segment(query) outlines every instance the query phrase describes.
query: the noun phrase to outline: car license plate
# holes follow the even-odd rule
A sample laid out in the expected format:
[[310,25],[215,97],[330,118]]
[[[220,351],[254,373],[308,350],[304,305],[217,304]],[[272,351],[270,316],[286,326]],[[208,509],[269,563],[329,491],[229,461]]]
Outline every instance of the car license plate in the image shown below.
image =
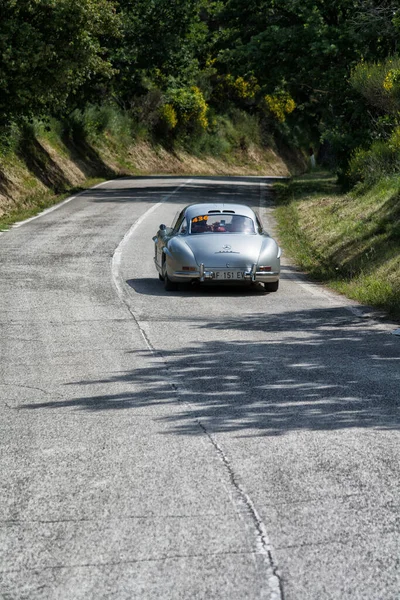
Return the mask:
[[234,271],[220,270],[216,270],[218,271],[214,271],[214,279],[223,281],[224,280],[241,280],[245,279],[245,272],[243,271]]

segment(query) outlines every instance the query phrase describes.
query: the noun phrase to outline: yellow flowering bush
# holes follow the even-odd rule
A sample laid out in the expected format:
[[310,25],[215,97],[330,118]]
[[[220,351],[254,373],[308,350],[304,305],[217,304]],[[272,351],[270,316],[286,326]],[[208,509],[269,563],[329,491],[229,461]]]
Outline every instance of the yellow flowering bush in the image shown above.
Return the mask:
[[165,104],[160,107],[159,112],[160,119],[165,126],[170,130],[174,129],[178,122],[177,114],[172,104]]
[[194,115],[197,119],[197,121],[203,129],[207,129],[208,125],[208,121],[207,116],[208,107],[203,95],[201,91],[198,87],[194,86],[191,88],[195,101],[195,106]]
[[264,98],[266,108],[268,112],[272,114],[277,121],[281,123],[285,122],[287,113],[288,114],[292,113],[296,107],[296,105],[293,99],[288,92],[280,92],[273,95],[266,95]]
[[386,76],[383,82],[383,87],[387,92],[391,92],[393,89],[395,85],[400,83],[400,70],[398,69],[390,69],[386,75]]
[[184,125],[198,125],[203,129],[207,129],[208,125],[207,113],[208,107],[204,97],[200,89],[195,86],[188,88],[173,89],[169,93],[170,102],[179,122]]
[[256,78],[252,76],[247,80],[242,77],[235,78],[229,74],[225,78],[225,83],[234,91],[238,98],[243,99],[253,99],[258,91],[260,90],[260,86],[259,86]]

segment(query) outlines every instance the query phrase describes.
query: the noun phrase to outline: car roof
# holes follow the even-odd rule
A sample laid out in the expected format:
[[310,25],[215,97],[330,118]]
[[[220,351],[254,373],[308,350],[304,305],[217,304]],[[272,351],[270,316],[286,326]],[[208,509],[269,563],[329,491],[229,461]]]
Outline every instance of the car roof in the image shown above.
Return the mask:
[[186,207],[186,216],[190,219],[199,215],[210,214],[237,214],[255,219],[255,214],[253,210],[246,205],[231,203],[196,203],[198,204],[193,204]]

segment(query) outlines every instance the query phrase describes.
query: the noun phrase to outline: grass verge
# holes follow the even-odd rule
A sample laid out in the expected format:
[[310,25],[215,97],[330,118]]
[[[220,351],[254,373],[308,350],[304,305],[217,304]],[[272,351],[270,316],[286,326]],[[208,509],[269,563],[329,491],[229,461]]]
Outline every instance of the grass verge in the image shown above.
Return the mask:
[[395,176],[381,180],[372,187],[356,188],[350,193],[342,193],[336,184],[334,175],[324,172],[313,172],[293,179],[286,183],[279,183],[274,186],[277,205],[276,213],[279,239],[286,252],[311,278],[323,282],[337,291],[364,304],[382,309],[396,319],[400,319],[400,177]]

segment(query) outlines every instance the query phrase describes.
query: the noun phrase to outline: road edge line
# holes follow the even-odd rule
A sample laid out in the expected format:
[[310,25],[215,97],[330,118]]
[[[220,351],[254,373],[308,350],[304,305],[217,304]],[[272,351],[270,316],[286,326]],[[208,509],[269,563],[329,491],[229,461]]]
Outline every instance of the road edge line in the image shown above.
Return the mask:
[[[46,215],[60,208],[66,204],[79,197],[89,190],[95,189],[110,182],[114,180],[108,180],[86,189],[68,198],[63,201],[52,206],[42,211],[36,215],[27,219],[15,223],[11,225],[8,231],[12,229],[18,228],[28,223]],[[6,229],[3,233],[7,233]]]

